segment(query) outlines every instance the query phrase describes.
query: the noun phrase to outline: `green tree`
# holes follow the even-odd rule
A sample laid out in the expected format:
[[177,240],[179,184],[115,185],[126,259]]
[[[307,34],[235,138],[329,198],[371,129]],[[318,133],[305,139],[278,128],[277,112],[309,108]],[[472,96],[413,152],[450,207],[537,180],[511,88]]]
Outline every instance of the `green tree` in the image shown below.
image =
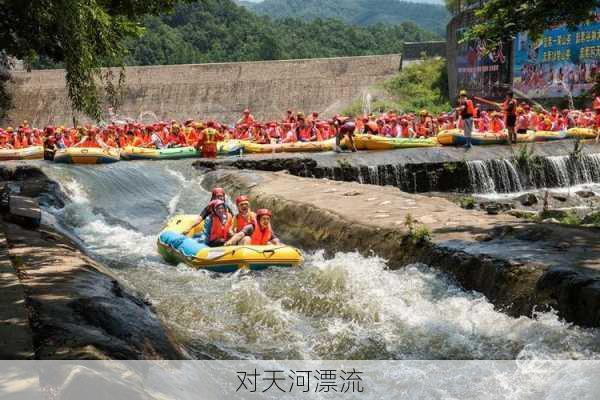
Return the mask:
[[534,39],[538,37],[549,27],[560,24],[566,24],[571,28],[575,28],[578,24],[595,19],[595,9],[600,5],[597,0],[534,0],[530,1],[514,0],[488,0],[481,8],[476,11],[476,15],[480,22],[467,32],[464,40],[480,39],[486,42],[489,48],[493,48],[504,41],[512,39],[520,32],[528,32]]
[[100,115],[99,97],[95,79],[100,78],[99,68],[104,65],[120,65],[125,54],[125,39],[138,36],[144,32],[140,22],[142,17],[148,14],[157,14],[172,10],[177,0],[2,0],[0,7],[0,47],[6,54],[20,59],[31,60],[41,58],[64,63],[68,93],[74,109],[99,119]]

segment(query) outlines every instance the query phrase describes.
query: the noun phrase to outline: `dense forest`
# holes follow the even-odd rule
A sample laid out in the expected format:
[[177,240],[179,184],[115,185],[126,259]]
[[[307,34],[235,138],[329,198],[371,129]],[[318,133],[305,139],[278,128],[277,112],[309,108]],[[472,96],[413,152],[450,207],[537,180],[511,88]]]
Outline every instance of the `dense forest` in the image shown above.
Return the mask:
[[316,19],[309,21],[290,18],[275,20],[265,16],[259,16],[245,8],[234,4],[231,0],[206,0],[202,2],[178,5],[174,13],[158,17],[148,17],[145,21],[146,33],[142,38],[128,43],[130,53],[126,64],[141,65],[263,60],[381,54],[402,52],[402,41],[420,41],[434,39],[435,35],[408,22],[395,25],[377,24],[365,27],[352,26],[337,20],[326,20]]
[[404,22],[412,22],[429,31],[445,36],[446,26],[450,18],[448,10],[442,5],[425,4],[398,0],[266,0],[260,3],[240,2],[260,14],[277,18],[290,17],[302,18],[306,20],[312,20],[318,18],[336,18],[352,25],[366,26],[378,23],[397,24]]
[[[177,5],[174,12],[160,16],[149,16],[144,19],[145,33],[140,39],[128,39],[126,46],[130,52],[125,61],[126,65],[148,65],[289,59],[400,53],[404,41],[423,41],[435,39],[437,35],[424,30],[413,23],[406,22],[395,25],[379,24],[367,26],[354,26],[335,19],[315,19],[310,21],[294,18],[275,19],[265,16],[260,16],[246,8],[236,4],[231,0],[204,0],[200,2],[184,3]],[[33,68],[51,68],[62,66],[49,60],[37,58],[31,61]]]

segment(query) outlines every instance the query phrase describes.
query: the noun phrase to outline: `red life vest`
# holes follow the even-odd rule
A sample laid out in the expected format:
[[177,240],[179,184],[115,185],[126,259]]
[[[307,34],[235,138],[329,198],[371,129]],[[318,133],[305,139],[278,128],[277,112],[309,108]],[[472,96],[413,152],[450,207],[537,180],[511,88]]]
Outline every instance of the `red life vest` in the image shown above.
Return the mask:
[[227,241],[229,238],[229,233],[231,230],[233,222],[233,219],[229,213],[227,213],[227,219],[224,225],[219,217],[211,216],[211,229],[209,241],[212,242],[218,240],[222,240]]
[[238,233],[246,226],[250,224],[255,224],[256,220],[255,212],[249,211],[247,216],[245,217],[240,214],[236,215],[234,224],[235,226],[235,232]]
[[306,141],[310,140],[311,136],[311,128],[309,127],[303,127],[305,128],[298,129],[298,138],[303,140]]
[[95,139],[92,139],[88,136],[85,141],[78,146],[78,147],[83,148],[96,148],[100,147],[98,143],[97,143]]
[[270,225],[264,230],[261,229],[260,225],[256,222],[254,231],[251,237],[251,245],[267,245],[272,238],[272,230]]

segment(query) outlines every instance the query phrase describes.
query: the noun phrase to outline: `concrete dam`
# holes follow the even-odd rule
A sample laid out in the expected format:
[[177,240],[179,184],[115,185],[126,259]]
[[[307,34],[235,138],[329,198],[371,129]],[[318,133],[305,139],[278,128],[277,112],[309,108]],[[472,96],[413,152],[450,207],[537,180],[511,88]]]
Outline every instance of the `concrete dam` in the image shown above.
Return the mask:
[[[148,115],[161,119],[214,118],[232,123],[247,106],[261,120],[280,119],[288,108],[307,112],[318,111],[328,116],[335,114],[365,93],[374,85],[391,77],[401,69],[402,59],[400,54],[392,55],[296,60],[136,67],[126,67],[126,79],[123,91],[123,102],[118,111],[118,117],[138,118]],[[26,118],[35,126],[71,124],[74,116],[67,95],[63,70],[37,70],[32,72],[14,71],[11,86],[14,104],[5,123],[13,125]],[[76,115],[79,122],[87,121],[84,115]]]

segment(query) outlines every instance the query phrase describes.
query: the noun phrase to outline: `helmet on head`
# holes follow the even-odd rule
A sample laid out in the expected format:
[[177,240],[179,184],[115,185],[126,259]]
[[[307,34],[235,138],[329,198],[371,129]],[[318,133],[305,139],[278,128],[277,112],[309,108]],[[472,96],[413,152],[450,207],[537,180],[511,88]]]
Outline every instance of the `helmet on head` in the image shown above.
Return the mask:
[[419,115],[422,116],[426,116],[428,115],[428,111],[424,109],[420,111]]
[[256,211],[256,217],[258,222],[262,216],[267,216],[272,217],[272,214],[270,210],[266,209],[260,209]]
[[212,189],[212,197],[213,199],[217,197],[218,196],[225,196],[225,192],[223,188],[217,187]]
[[248,196],[244,195],[241,195],[236,198],[236,204],[239,205],[243,203],[249,203],[249,199]]
[[459,95],[460,96],[468,96],[468,95],[467,91],[463,89],[464,90],[460,90]]
[[214,214],[215,212],[216,214],[216,209],[220,206],[225,204],[224,201],[220,200],[216,199],[218,200],[211,200],[208,205],[209,211]]

